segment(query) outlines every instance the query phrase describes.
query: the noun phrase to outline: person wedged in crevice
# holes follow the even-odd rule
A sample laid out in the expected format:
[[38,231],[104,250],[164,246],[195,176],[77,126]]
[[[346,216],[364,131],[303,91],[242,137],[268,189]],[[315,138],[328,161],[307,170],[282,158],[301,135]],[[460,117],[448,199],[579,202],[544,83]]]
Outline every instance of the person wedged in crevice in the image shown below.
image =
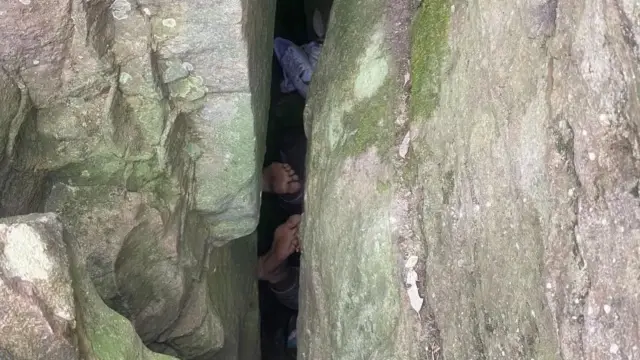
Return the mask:
[[[277,195],[277,202],[288,218],[273,231],[273,240],[268,251],[259,257],[257,273],[260,279],[268,283],[269,290],[278,302],[293,312],[288,322],[286,333],[287,348],[294,351],[297,346],[295,325],[297,317],[299,285],[299,258],[293,255],[301,250],[300,228],[301,218],[304,211],[305,164],[306,160],[307,141],[302,124],[302,107],[292,116],[296,121],[299,116],[300,124],[290,124],[285,131],[277,131],[277,136],[270,138],[270,161],[274,161],[264,168],[262,177],[263,183],[262,188],[264,193],[271,193]],[[282,37],[275,37],[274,42],[274,52],[278,66],[282,72],[274,81],[275,99],[300,95],[302,101],[306,100],[310,83],[323,45],[324,29],[321,16],[315,11],[313,27],[317,36],[301,46]],[[284,124],[279,123],[269,124],[277,129]]]
[[[274,273],[287,259],[293,253],[300,250],[299,241],[299,226],[304,207],[304,195],[305,167],[307,142],[303,133],[290,132],[283,135],[280,142],[279,153],[280,162],[274,162],[264,168],[262,177],[263,181],[262,188],[264,192],[277,194],[278,202],[285,212],[290,215],[287,221],[276,228],[271,250],[260,258],[262,268],[259,271],[260,278],[273,283],[282,278],[282,272]],[[297,310],[297,305],[284,304],[288,307]],[[286,245],[288,252],[278,248]]]

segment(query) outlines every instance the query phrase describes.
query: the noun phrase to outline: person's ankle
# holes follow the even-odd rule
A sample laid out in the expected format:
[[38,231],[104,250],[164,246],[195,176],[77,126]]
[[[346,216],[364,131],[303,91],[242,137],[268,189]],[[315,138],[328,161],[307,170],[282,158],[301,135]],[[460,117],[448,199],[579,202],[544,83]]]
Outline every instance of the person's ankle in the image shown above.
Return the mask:
[[286,280],[289,274],[286,267],[281,264],[276,268],[276,269],[267,275],[265,280],[268,282],[273,285],[276,284],[280,283],[284,280]]
[[293,269],[289,267],[283,267],[273,279],[269,281],[273,290],[280,292],[285,291],[291,288],[296,285],[297,279],[297,273],[293,271]]

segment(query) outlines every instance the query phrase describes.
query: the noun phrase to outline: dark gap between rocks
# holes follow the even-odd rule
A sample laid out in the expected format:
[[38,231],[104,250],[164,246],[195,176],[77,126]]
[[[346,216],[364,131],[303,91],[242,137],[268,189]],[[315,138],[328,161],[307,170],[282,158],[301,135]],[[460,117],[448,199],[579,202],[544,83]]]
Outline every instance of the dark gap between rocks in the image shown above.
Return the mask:
[[[303,114],[305,99],[297,90],[284,94],[280,87],[283,80],[283,69],[274,51],[272,62],[271,99],[264,165],[266,167],[274,162],[284,162],[280,154],[287,139],[304,137]],[[297,350],[287,345],[287,339],[296,325],[297,311],[287,308],[276,298],[267,281],[259,281],[259,288],[261,323],[262,360],[295,359]],[[325,28],[329,16],[330,0],[314,1],[286,0],[278,0],[274,30],[274,38],[287,39],[299,47],[319,39],[313,27],[313,8],[321,12],[322,22]],[[288,208],[282,205],[282,200],[276,195],[263,192],[258,233],[258,257],[266,254],[272,245],[276,228],[285,222],[293,214],[301,212],[301,208]],[[295,253],[288,258],[288,266],[299,267],[300,255]]]

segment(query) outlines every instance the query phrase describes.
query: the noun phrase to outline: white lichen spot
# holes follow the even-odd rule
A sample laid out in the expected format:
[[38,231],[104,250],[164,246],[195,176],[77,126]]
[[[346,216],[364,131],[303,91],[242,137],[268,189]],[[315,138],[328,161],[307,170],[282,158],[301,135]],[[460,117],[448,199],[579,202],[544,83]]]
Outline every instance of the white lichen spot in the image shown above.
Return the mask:
[[605,313],[606,314],[610,314],[610,313],[612,309],[612,307],[610,305],[606,304],[603,307],[603,309]]
[[596,160],[596,154],[592,152],[589,152],[588,154],[589,160],[593,161]]
[[175,19],[172,18],[162,19],[162,25],[169,28],[173,28],[176,27],[177,23]]
[[143,13],[147,16],[151,16],[151,10],[148,8],[146,7],[142,9]]
[[405,136],[399,148],[399,153],[400,157],[404,159],[406,156],[408,152],[409,147],[411,138],[410,133],[410,131],[408,131]]
[[411,268],[415,267],[418,261],[418,257],[414,255],[412,255],[407,259],[405,264],[405,268]]
[[115,0],[112,4],[110,8],[112,11],[112,16],[117,20],[122,20],[127,19],[132,8],[131,4],[128,1],[124,0]]
[[619,346],[618,345],[614,343],[613,345],[612,343],[609,349],[609,352],[613,354],[617,354],[619,350]]
[[606,114],[600,114],[599,117],[599,121],[604,125],[610,125],[610,117]]
[[487,201],[485,204],[486,207],[489,208],[493,205],[492,204],[490,201]]
[[548,289],[552,289],[552,285],[549,281],[547,284],[546,282],[546,288]]
[[345,137],[345,133],[342,121],[343,115],[351,110],[353,106],[351,102],[347,99],[343,102],[340,102],[341,99],[335,99],[335,100],[327,103],[323,109],[322,113],[329,114],[328,117],[327,138],[332,149],[334,148],[343,141]]
[[405,281],[407,285],[413,285],[417,282],[418,276],[416,272],[417,271],[411,270],[409,272],[408,270],[406,277],[406,281]]
[[125,72],[121,72],[119,79],[119,81],[121,84],[125,84],[132,79],[132,76],[129,74]]
[[575,190],[572,188],[571,187],[568,191],[568,196],[573,197],[574,193]]
[[581,132],[583,136],[587,136],[588,134],[589,133],[585,130],[581,130],[583,131]]
[[417,274],[414,270],[410,270],[407,274],[406,283],[409,287],[407,291],[411,307],[418,313],[420,311],[424,301],[423,297],[420,297],[418,289],[416,285],[417,279],[418,278]]
[[20,0],[18,1],[24,5],[29,5],[31,4],[31,0]]
[[87,170],[83,170],[81,174],[81,176],[86,178],[90,176],[90,172]]
[[189,62],[186,62],[182,63],[182,68],[187,71],[190,72],[192,72],[194,70],[194,66],[190,63]]
[[9,226],[0,224],[0,233],[4,233],[7,238],[3,253],[5,272],[8,277],[17,277],[26,281],[47,280],[53,268],[53,264],[47,254],[45,245],[42,241],[41,236],[29,226],[25,224],[20,224]]
[[369,98],[375,94],[385,81],[389,70],[387,60],[382,48],[383,47],[384,33],[381,26],[368,41],[368,46],[363,57],[358,60],[359,64],[358,70],[355,81],[354,93],[357,100],[361,100]]
[[623,226],[618,226],[617,231],[620,233],[624,233],[625,229]]
[[40,63],[40,61],[36,59],[37,60],[33,60],[32,64],[35,65],[39,65]]
[[591,306],[590,305],[587,309],[587,314],[590,316],[594,314],[594,308]]

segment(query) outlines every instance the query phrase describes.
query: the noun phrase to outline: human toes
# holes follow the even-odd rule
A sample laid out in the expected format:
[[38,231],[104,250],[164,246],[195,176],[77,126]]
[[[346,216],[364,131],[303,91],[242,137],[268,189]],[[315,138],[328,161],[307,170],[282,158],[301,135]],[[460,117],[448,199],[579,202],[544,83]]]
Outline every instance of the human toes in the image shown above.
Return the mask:
[[288,193],[292,194],[296,193],[301,190],[302,186],[297,175],[292,175],[291,180],[288,184],[288,185],[287,189]]
[[289,225],[289,228],[294,229],[297,234],[297,228],[301,221],[301,215],[295,214],[297,215],[292,215],[287,219],[286,224]]
[[280,170],[275,177],[274,183],[274,189],[277,194],[290,194],[299,191],[301,187],[298,176],[295,172],[290,165],[285,163],[280,165]]
[[283,164],[284,171],[285,171],[288,178],[288,182],[300,181],[299,180],[299,178],[295,171],[290,165],[285,163],[286,164]]
[[300,252],[301,250],[301,244],[300,239],[299,230],[297,230],[295,235],[293,243],[294,248],[295,252]]
[[279,194],[283,194],[288,192],[289,184],[291,180],[291,176],[290,173],[291,169],[286,164],[282,164],[278,163],[278,165],[274,166],[272,180],[271,178],[272,183],[272,187],[275,193]]

